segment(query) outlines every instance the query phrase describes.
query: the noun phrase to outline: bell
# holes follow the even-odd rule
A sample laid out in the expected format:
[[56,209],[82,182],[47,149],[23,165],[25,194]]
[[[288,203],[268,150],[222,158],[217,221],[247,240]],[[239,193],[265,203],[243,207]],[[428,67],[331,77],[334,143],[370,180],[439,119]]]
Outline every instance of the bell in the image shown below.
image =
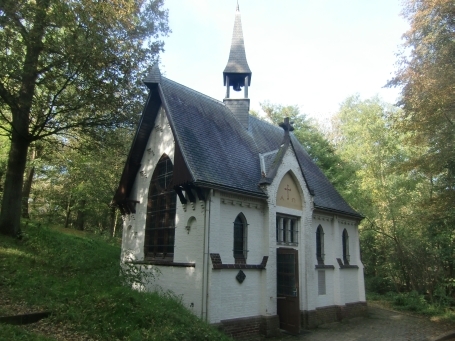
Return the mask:
[[233,90],[238,92],[241,91],[241,87],[239,82],[236,82],[233,86]]

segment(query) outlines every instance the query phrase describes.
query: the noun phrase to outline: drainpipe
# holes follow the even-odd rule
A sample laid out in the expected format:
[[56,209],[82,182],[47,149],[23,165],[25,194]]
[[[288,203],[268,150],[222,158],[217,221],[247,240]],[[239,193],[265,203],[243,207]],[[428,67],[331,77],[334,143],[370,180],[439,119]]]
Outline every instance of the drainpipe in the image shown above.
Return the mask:
[[[211,189],[207,200],[209,205],[205,204],[204,221],[204,246],[203,265],[202,302],[202,308],[201,319],[208,322],[208,293],[210,264],[209,259],[209,246],[210,224],[211,206],[211,202],[213,194],[213,189]],[[208,218],[207,215],[207,209],[208,211]]]

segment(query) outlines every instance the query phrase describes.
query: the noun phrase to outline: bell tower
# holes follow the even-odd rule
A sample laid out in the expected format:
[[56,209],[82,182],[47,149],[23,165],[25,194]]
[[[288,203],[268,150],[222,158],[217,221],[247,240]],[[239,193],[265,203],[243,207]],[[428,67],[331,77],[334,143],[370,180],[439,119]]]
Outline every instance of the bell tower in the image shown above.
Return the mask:
[[[248,65],[246,57],[239,5],[237,4],[233,33],[230,52],[228,62],[223,72],[223,80],[226,87],[226,94],[223,101],[224,103],[238,119],[247,130],[248,128],[248,121],[250,102],[248,95],[248,88],[251,82],[252,73]],[[241,91],[243,86],[244,98],[230,98],[230,90],[231,86],[234,91]]]

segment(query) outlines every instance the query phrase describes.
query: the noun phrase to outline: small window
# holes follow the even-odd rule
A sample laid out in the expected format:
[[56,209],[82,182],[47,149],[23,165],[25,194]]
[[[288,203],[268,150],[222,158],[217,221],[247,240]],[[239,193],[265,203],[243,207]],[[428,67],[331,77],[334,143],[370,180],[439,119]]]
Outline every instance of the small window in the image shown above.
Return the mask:
[[299,219],[296,217],[287,216],[281,215],[277,215],[276,220],[276,241],[280,244],[288,244],[294,245],[298,244],[298,223]]
[[348,233],[346,229],[344,229],[342,234],[342,238],[343,256],[343,261],[345,265],[349,265],[350,260],[349,247],[349,237]]
[[247,256],[247,224],[244,216],[241,212],[236,218],[234,222],[234,243],[233,252],[236,263],[245,263]]
[[173,188],[172,180],[173,176],[173,164],[167,155],[163,155],[156,166],[151,181],[149,189],[148,198],[144,248],[144,253],[146,258],[158,258],[172,261],[174,253],[175,220],[176,210],[176,194]]
[[318,264],[324,264],[324,260],[325,256],[324,251],[324,234],[323,229],[321,225],[319,225],[316,231],[316,253]]

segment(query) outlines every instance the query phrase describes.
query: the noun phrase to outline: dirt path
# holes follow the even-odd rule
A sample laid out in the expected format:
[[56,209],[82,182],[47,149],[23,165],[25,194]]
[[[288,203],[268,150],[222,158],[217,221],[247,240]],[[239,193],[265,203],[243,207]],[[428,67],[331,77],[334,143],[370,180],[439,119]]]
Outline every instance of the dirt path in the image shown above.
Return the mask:
[[[452,330],[455,330],[455,325],[445,324],[433,322],[426,318],[418,317],[380,308],[381,307],[369,304],[369,317],[365,318],[356,318],[340,323],[334,323],[321,326],[317,329],[309,331],[304,331],[301,335],[297,336],[284,335],[280,337],[266,340],[274,341],[283,340],[290,341],[294,340],[311,341],[327,341],[331,340],[336,341],[423,341],[434,340],[438,337],[447,333]],[[455,339],[444,339],[445,341],[454,340]]]

